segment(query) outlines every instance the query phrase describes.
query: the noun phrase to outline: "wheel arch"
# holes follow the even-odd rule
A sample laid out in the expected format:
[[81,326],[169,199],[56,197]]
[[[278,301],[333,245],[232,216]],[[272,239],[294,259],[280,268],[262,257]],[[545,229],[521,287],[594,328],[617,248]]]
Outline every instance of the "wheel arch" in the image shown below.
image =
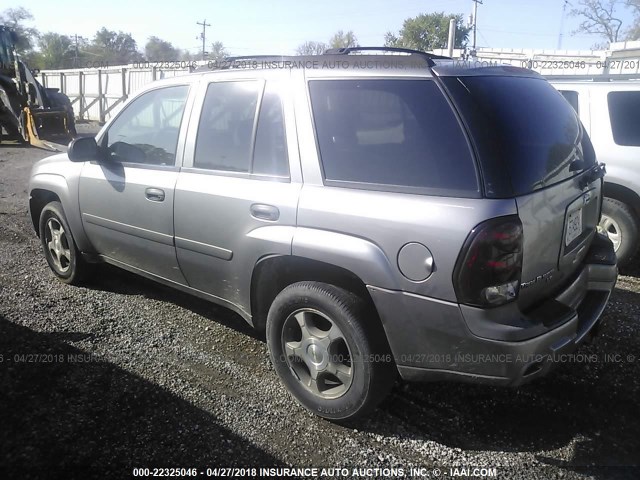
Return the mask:
[[277,295],[289,285],[302,281],[313,281],[331,284],[349,291],[361,297],[368,304],[377,326],[383,331],[383,327],[374,303],[364,282],[359,276],[347,269],[333,264],[298,256],[288,255],[273,255],[261,258],[256,264],[253,271],[251,281],[251,309],[253,326],[260,331],[264,331],[269,307]]
[[640,218],[640,195],[633,190],[629,188],[619,184],[605,181],[604,186],[604,197],[612,198],[630,206],[637,218]]
[[54,192],[50,190],[39,188],[35,188],[30,191],[29,206],[29,211],[33,227],[37,236],[40,237],[39,225],[41,213],[44,207],[49,203],[55,201],[62,202],[59,196]]
[[32,176],[29,187],[29,210],[32,223],[37,235],[39,236],[39,221],[42,210],[50,201],[59,201],[62,206],[77,247],[82,252],[92,253],[94,250],[89,240],[84,231],[80,214],[77,198],[74,199],[67,182],[64,176],[56,174],[45,174],[43,173]]

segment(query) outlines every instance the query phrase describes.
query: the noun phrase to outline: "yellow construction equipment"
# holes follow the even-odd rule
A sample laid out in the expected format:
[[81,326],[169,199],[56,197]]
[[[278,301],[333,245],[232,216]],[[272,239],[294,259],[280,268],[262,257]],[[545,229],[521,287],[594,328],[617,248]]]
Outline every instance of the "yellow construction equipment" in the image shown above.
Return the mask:
[[9,28],[0,25],[0,140],[4,129],[9,138],[41,148],[56,151],[64,150],[68,144],[76,135],[73,109],[68,97],[54,88],[44,88],[35,78],[28,66],[20,60],[15,50],[17,38],[15,32]]

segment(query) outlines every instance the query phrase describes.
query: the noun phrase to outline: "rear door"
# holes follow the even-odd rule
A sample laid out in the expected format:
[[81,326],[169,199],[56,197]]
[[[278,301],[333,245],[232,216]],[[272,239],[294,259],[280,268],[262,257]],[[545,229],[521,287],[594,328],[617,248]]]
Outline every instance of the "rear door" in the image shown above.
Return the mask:
[[265,72],[265,78],[217,76],[215,81],[203,81],[194,112],[194,118],[200,118],[190,128],[185,155],[185,163],[177,180],[175,202],[175,231],[178,262],[190,286],[218,297],[248,312],[251,276],[254,266],[262,256],[273,254],[290,254],[301,180],[293,119],[287,97],[287,77],[284,72]]
[[524,230],[524,251],[521,289],[519,296],[520,308],[527,308],[540,300],[551,296],[572,278],[585,256],[596,229],[600,213],[602,180],[586,181],[590,171],[596,164],[593,148],[586,132],[570,104],[544,79],[537,77],[488,75],[463,77],[445,80],[461,108],[479,152],[484,173],[496,172],[504,176],[509,187],[491,191],[485,179],[485,185],[490,195],[513,195],[516,199],[518,211]]

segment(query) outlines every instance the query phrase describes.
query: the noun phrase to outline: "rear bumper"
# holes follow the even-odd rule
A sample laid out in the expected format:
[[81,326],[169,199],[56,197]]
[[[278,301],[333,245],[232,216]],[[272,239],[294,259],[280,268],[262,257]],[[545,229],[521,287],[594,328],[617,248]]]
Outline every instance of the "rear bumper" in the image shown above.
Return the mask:
[[557,363],[579,361],[579,357],[571,354],[577,346],[594,335],[599,327],[600,319],[617,280],[617,270],[613,249],[608,240],[596,240],[574,280],[553,298],[529,312],[521,313],[515,303],[496,309],[482,310],[407,293],[368,287],[381,318],[400,374],[404,379],[419,381],[452,380],[515,386],[544,375]]

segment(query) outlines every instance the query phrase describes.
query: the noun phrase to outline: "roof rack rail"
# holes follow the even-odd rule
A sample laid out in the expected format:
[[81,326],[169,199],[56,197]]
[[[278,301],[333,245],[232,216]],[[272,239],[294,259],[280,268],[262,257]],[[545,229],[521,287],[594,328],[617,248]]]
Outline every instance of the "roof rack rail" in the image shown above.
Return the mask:
[[557,75],[543,75],[545,79],[549,80],[558,81],[564,80],[569,81],[585,81],[598,82],[619,81],[626,80],[630,81],[635,80],[640,80],[640,72],[636,73],[629,73],[625,74],[613,73],[591,74],[585,74],[581,75],[579,74],[571,75],[573,74]]
[[436,64],[432,60],[451,60],[451,57],[437,55],[418,50],[398,47],[388,47],[355,47],[337,48],[325,50],[323,54],[326,55],[348,55],[349,53],[361,51],[373,51],[388,52],[403,53],[421,56],[427,59],[430,66],[434,66]]
[[243,56],[236,56],[226,57],[220,60],[223,62],[229,62],[249,60],[254,60],[275,59],[279,59],[287,57],[286,55],[247,55]]

